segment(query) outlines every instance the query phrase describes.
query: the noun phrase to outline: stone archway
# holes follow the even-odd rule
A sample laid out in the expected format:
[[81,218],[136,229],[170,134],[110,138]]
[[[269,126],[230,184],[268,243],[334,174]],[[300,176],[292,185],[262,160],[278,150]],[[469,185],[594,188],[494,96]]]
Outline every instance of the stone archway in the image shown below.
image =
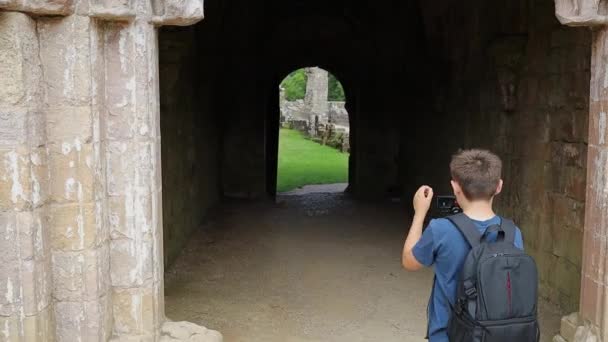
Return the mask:
[[0,333],[2,340],[19,341],[136,341],[179,340],[188,335],[220,341],[222,335],[191,324],[167,322],[164,315],[160,148],[159,123],[157,25],[189,25],[203,19],[203,1],[96,1],[75,3],[69,1],[3,1],[0,6],[0,32],[0,152],[3,162],[0,172],[0,220],[1,224],[0,261]]
[[[182,329],[194,329],[204,336],[207,330],[184,324],[167,324],[163,308],[163,267],[158,86],[156,26],[193,24],[203,18],[202,2],[195,0],[154,2],[101,0],[74,3],[68,0],[6,0],[0,2],[0,135],[0,237],[0,318],[0,333],[5,340],[66,341],[155,341],[165,329],[165,339],[179,339]],[[606,278],[608,219],[608,150],[606,116],[608,93],[606,80],[608,23],[604,2],[595,0],[556,0],[556,15],[564,25],[593,27],[588,168],[580,313],[563,319],[561,338],[570,341],[608,341],[608,300]]]

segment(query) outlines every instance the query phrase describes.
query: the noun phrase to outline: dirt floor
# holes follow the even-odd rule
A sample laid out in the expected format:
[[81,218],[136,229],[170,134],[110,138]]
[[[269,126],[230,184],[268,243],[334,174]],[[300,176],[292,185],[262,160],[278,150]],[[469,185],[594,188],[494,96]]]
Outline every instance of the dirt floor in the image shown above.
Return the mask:
[[[335,342],[403,341],[422,342],[426,327],[425,311],[432,280],[431,269],[409,274],[401,268],[400,257],[408,220],[400,203],[372,204],[355,203],[342,194],[312,193],[300,196],[280,196],[277,203],[232,203],[225,205],[217,217],[195,234],[183,254],[166,273],[166,313],[170,319],[191,321],[222,332],[225,342],[303,342],[322,341]],[[541,303],[543,341],[549,341],[559,328],[559,314],[547,304]]]

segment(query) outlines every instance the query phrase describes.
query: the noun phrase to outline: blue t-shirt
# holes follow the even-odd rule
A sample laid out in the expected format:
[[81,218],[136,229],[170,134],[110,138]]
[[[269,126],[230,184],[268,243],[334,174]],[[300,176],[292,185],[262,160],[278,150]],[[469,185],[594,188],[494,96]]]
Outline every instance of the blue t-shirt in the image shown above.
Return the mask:
[[[428,267],[434,265],[436,280],[429,300],[428,313],[429,330],[428,334],[430,342],[448,342],[447,326],[450,315],[450,303],[454,304],[457,294],[457,287],[459,275],[467,255],[470,250],[470,246],[458,229],[446,218],[432,220],[413,249],[413,254],[418,262]],[[489,226],[499,224],[501,220],[498,215],[493,218],[485,221],[473,220],[480,233],[484,233]],[[515,237],[515,246],[523,250],[523,240],[521,232],[517,227]],[[491,242],[496,238],[496,232],[488,237]]]

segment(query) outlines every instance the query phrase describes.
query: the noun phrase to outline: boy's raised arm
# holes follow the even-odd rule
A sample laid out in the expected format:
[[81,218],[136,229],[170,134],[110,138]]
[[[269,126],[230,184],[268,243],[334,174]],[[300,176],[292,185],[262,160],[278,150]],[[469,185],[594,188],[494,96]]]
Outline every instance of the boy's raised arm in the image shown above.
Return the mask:
[[413,253],[413,249],[420,239],[422,235],[422,231],[425,217],[428,212],[433,196],[433,191],[431,187],[427,186],[422,186],[417,191],[414,197],[413,203],[415,212],[409,232],[405,242],[402,254],[402,264],[405,269],[411,271],[415,271],[425,267],[415,257]]

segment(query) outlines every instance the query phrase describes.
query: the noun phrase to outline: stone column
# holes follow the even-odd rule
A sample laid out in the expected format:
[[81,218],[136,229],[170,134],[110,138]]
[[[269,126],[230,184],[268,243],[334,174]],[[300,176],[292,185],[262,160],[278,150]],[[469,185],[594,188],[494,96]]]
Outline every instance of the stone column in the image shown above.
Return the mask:
[[132,23],[106,22],[103,32],[105,67],[103,71],[105,75],[104,111],[102,115],[103,152],[106,156],[106,163],[108,219],[110,234],[110,252],[112,295],[112,307],[114,315],[113,331],[116,336],[154,336],[164,319],[162,280],[163,276],[161,202],[160,151],[156,32],[155,28],[147,23],[136,20]]
[[0,92],[0,324],[0,341],[54,341],[53,312],[51,297],[51,276],[47,213],[48,201],[48,168],[44,124],[44,115],[41,108],[41,92],[42,69],[40,64],[36,22],[24,13],[0,12]]
[[328,72],[318,67],[313,67],[311,68],[307,68],[306,72],[307,76],[307,80],[305,102],[310,111],[319,115],[323,115],[327,113],[328,109]]
[[306,68],[307,79],[305,100],[304,101],[306,110],[308,111],[308,117],[311,128],[311,135],[316,135],[316,128],[317,119],[319,124],[324,124],[328,122],[327,114],[328,112],[328,72],[318,67]]
[[112,0],[0,0],[0,36],[0,199],[0,341],[179,341],[184,340],[221,341],[220,334],[192,324],[167,322],[164,313],[160,153],[158,83],[157,25],[189,25],[203,19],[201,0],[130,1]]
[[556,0],[556,15],[563,24],[574,26],[592,26],[593,33],[591,71],[588,155],[583,254],[580,307],[579,312],[563,318],[560,335],[555,337],[553,341],[586,342],[608,342],[608,285],[607,281],[608,263],[608,197],[608,127],[607,123],[608,103],[608,26],[608,17],[600,14],[600,2],[591,0]]
[[111,334],[111,300],[109,282],[109,247],[104,198],[104,177],[100,149],[98,96],[99,68],[95,62],[100,48],[98,23],[87,16],[72,15],[67,17],[39,18],[38,31],[45,89],[44,108],[46,115],[47,145],[50,168],[50,197],[49,228],[51,237],[54,309],[56,320],[56,336],[58,341],[106,341]]

